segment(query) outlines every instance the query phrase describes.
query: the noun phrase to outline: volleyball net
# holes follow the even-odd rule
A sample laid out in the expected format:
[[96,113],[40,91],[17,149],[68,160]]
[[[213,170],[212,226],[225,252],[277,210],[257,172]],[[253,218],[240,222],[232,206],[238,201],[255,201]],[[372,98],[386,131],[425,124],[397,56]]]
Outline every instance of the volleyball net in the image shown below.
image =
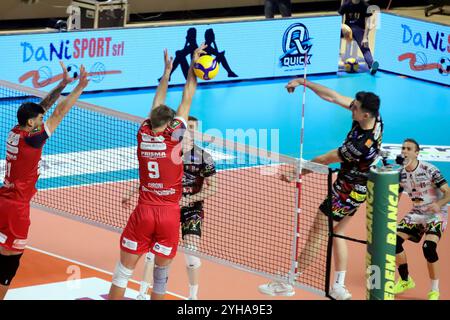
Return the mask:
[[[329,237],[318,246],[309,246],[308,239],[320,205],[330,194],[331,174],[327,167],[311,163],[303,160],[302,167],[312,172],[304,176],[301,185],[301,211],[297,206],[298,185],[294,182],[288,183],[280,179],[280,173],[290,168],[299,168],[297,159],[236,142],[195,132],[195,143],[212,155],[216,165],[218,188],[216,193],[204,201],[205,216],[202,228],[202,236],[194,251],[181,242],[179,250],[225,265],[261,275],[274,280],[289,282],[298,287],[324,296],[328,288],[331,251]],[[137,196],[131,199],[132,207],[124,207],[121,200],[138,181],[138,163],[136,155],[136,136],[138,128],[144,119],[80,101],[78,101],[46,144],[44,148],[39,179],[37,185],[39,191],[33,199],[33,206],[73,219],[118,232],[124,228],[137,200]],[[5,142],[9,131],[17,124],[16,112],[22,102],[31,101],[39,103],[47,93],[0,80],[0,136]],[[295,275],[297,256],[304,254],[314,256],[314,263],[299,276]],[[0,175],[3,179],[5,172],[6,147],[0,150]],[[329,226],[324,226],[324,234],[329,234]],[[54,107],[46,115],[46,119],[52,112]]]

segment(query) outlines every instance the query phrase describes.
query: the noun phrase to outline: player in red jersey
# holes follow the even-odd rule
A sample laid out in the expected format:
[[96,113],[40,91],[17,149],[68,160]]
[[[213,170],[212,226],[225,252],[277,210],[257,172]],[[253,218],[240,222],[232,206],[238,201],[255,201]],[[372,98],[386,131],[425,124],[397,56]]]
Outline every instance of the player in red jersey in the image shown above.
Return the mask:
[[27,241],[30,222],[30,201],[37,191],[35,185],[39,176],[39,165],[42,153],[42,149],[45,143],[77,100],[88,83],[87,73],[82,65],[80,69],[79,83],[69,95],[57,105],[54,111],[47,121],[43,123],[43,116],[57,100],[67,84],[71,83],[74,79],[70,77],[62,61],[61,66],[63,70],[63,79],[40,103],[26,102],[20,106],[17,113],[18,123],[10,132],[7,140],[6,171],[3,185],[0,189],[0,299],[4,299],[10,284],[15,275]]
[[194,51],[181,102],[176,113],[164,104],[173,61],[165,49],[164,54],[165,68],[156,92],[149,118],[143,122],[137,134],[139,171],[140,182],[138,204],[129,219],[126,227],[121,236],[121,247],[120,260],[117,264],[113,275],[112,284],[109,295],[109,299],[119,299],[123,298],[128,282],[140,257],[150,251],[155,255],[155,265],[153,273],[154,282],[151,299],[156,300],[164,299],[168,277],[169,266],[176,253],[179,239],[180,213],[179,203],[182,193],[183,162],[181,152],[181,141],[184,133],[192,101],[197,85],[197,81],[193,71],[193,66],[207,46],[203,45]]

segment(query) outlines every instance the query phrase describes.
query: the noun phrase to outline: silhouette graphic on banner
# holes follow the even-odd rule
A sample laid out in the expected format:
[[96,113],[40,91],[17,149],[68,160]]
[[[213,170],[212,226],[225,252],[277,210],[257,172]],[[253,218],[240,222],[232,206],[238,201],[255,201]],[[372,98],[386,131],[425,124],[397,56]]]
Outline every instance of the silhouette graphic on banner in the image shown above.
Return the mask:
[[[197,36],[197,29],[192,27],[187,30],[185,46],[182,49],[175,52],[175,58],[173,62],[173,67],[170,75],[180,66],[183,73],[185,80],[189,69],[188,55],[191,59],[193,53],[198,46],[196,38]],[[218,47],[215,40],[215,35],[213,29],[210,28],[205,31],[205,43],[207,46],[205,52],[209,55],[215,56],[218,63],[222,65],[227,72],[229,78],[234,78],[239,76],[236,73],[232,71],[225,56],[225,51],[219,51]],[[159,77],[158,83],[160,79]]]

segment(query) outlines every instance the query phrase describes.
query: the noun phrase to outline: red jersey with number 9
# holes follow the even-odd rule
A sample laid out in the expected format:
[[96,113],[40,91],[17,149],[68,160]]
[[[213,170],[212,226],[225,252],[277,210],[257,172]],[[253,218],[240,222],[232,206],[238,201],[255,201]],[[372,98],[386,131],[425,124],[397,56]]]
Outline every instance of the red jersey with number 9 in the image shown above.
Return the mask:
[[6,165],[6,169],[3,187],[0,188],[0,197],[22,202],[29,202],[37,191],[35,185],[39,176],[39,166],[41,158],[43,146],[50,135],[50,133],[45,124],[42,127],[32,132],[21,130],[19,126],[14,127],[10,132],[7,140]]
[[157,133],[153,132],[149,120],[144,121],[139,130],[137,135],[138,143],[137,155],[138,155],[140,182],[139,193],[139,203],[147,205],[171,205],[179,203],[182,193],[182,186],[183,166],[181,145],[181,141],[187,126],[185,120],[179,117],[175,117],[163,132]]

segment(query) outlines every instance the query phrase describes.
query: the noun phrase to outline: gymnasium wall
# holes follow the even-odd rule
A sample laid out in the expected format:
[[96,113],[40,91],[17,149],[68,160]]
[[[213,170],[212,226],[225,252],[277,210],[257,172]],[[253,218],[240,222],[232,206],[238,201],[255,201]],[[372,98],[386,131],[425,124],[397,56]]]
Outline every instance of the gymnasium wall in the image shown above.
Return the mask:
[[[130,13],[154,13],[178,11],[226,8],[236,7],[257,6],[263,6],[264,0],[170,0],[128,0]],[[0,20],[28,19],[49,18],[54,18],[67,16],[66,11],[67,6],[71,5],[71,0],[0,0]],[[322,2],[328,0],[292,0],[292,3]],[[261,7],[261,15],[263,15],[263,10]]]

